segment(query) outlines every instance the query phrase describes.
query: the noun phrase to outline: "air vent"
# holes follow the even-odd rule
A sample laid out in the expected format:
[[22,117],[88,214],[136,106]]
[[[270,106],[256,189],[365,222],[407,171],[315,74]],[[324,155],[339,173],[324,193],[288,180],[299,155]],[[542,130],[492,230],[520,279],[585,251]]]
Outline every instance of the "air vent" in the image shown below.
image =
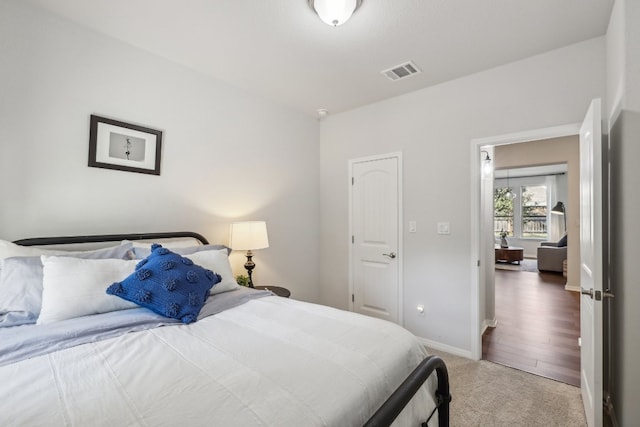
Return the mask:
[[417,67],[415,63],[410,61],[405,63],[380,72],[390,80],[395,81],[412,76],[413,75],[421,73],[421,70]]

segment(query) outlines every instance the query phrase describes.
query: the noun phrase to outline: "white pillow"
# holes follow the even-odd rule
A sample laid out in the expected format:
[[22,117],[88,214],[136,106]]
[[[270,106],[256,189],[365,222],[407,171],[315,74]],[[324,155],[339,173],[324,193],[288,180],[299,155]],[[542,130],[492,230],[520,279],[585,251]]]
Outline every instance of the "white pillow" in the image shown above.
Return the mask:
[[[0,328],[20,325],[36,323],[42,303],[43,279],[43,267],[40,255],[36,256],[24,256],[10,257],[0,261]],[[60,256],[67,256],[88,259],[105,259],[109,258],[130,259],[133,255],[132,244],[124,244],[120,245],[91,251],[75,252],[62,251]]]
[[41,311],[36,324],[40,325],[82,316],[139,307],[138,305],[113,295],[106,294],[106,288],[115,282],[121,281],[134,272],[138,260],[102,259],[84,259],[69,257],[48,256],[44,255],[41,258],[43,266],[43,287]]
[[151,245],[155,243],[161,244],[164,247],[171,250],[172,249],[193,247],[195,245],[203,245],[200,241],[194,238],[190,237],[186,237],[182,238],[172,238],[162,239],[142,240],[122,241],[125,242],[131,242],[135,248],[145,248],[150,250]]
[[26,256],[55,255],[64,254],[69,252],[62,250],[58,250],[44,249],[39,247],[33,246],[24,246],[18,245],[8,241],[0,240],[0,260],[11,257]]
[[240,287],[235,280],[229,260],[227,249],[220,249],[218,250],[210,250],[198,252],[181,256],[191,259],[194,263],[212,271],[220,275],[222,279],[218,284],[214,285],[210,292],[211,295],[229,291],[236,289]]

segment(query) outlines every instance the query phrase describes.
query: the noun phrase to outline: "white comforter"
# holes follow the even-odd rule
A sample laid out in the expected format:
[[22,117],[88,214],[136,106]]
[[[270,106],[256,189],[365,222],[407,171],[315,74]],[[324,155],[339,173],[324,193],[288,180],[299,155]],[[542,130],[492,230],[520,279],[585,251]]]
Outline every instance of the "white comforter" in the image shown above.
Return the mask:
[[[424,349],[412,334],[394,324],[326,307],[273,296],[257,299],[189,325],[167,326],[82,345],[0,367],[0,426],[179,426],[361,426],[426,355]],[[434,406],[431,392],[424,386],[394,424],[400,426],[419,425],[418,419],[424,421]]]

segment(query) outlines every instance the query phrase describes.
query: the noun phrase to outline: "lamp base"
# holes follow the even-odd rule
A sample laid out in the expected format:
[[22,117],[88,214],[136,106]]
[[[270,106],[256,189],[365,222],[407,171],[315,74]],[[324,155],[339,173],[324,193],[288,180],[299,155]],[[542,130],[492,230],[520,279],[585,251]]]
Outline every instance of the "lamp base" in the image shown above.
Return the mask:
[[248,276],[249,280],[248,279],[248,284],[250,288],[254,288],[254,286],[252,280],[252,271],[255,267],[255,263],[251,260],[253,255],[251,250],[248,250],[246,255],[247,259],[246,264],[245,262],[244,266],[247,271]]

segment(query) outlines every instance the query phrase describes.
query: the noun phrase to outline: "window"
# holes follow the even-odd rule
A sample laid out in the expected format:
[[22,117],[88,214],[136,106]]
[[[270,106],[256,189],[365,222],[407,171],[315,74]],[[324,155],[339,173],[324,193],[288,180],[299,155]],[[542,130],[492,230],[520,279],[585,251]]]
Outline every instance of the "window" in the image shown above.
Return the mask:
[[547,238],[547,188],[543,185],[531,185],[529,186],[522,186],[520,194],[522,195],[521,200],[521,237],[526,238]]
[[[502,232],[506,232],[507,237],[518,238],[544,239],[548,238],[547,224],[548,216],[547,186],[538,181],[530,184],[523,182],[507,187],[502,183],[497,183],[494,192],[494,235],[499,238]],[[509,187],[516,196],[515,198],[508,197]],[[523,177],[520,181],[526,181]]]
[[514,200],[508,197],[507,198],[508,187],[496,187],[494,191],[494,233],[497,238],[503,231],[507,232],[507,236],[514,236]]

